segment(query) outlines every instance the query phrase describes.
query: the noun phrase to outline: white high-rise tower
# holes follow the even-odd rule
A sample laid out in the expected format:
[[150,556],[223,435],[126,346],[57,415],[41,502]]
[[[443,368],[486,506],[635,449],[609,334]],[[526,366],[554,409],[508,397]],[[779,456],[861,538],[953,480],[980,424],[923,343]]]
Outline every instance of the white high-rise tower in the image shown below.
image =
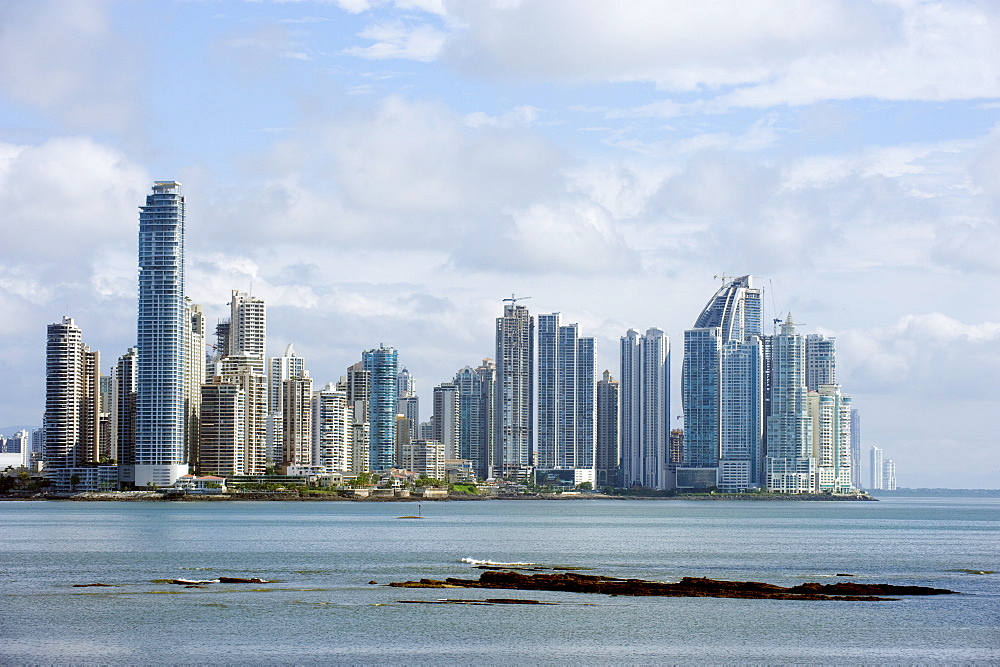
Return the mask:
[[184,251],[185,205],[180,183],[173,181],[157,181],[140,209],[139,224],[139,286],[137,340],[137,380],[135,466],[134,482],[141,487],[172,485],[177,478],[189,472],[185,447],[185,346]]
[[649,328],[643,336],[632,328],[621,339],[621,371],[620,390],[621,412],[620,430],[621,444],[621,485],[627,488],[637,486],[655,489],[667,489],[675,487],[675,480],[668,462],[670,422],[670,355],[669,338],[660,328]]

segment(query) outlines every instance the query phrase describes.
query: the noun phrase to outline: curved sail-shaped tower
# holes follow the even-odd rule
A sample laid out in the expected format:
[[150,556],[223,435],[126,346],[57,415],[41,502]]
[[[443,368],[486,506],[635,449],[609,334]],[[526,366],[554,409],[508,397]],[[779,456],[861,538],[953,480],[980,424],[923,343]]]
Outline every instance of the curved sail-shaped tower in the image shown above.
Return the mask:
[[682,376],[682,399],[685,421],[685,464],[678,472],[678,487],[689,488],[716,486],[725,490],[743,490],[760,485],[764,428],[763,399],[764,358],[762,341],[762,289],[753,286],[752,275],[746,275],[732,279],[721,287],[708,302],[691,329],[685,331]]

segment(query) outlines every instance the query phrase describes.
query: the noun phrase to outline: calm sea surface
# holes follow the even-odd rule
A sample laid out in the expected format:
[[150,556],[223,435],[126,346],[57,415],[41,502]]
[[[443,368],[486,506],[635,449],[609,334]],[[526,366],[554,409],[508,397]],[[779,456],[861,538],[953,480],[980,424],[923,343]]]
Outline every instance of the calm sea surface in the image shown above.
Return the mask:
[[[421,503],[421,521],[397,518],[418,512],[415,503],[305,502],[0,502],[0,663],[393,663],[397,664],[634,663],[1000,663],[1000,574],[974,574],[969,571],[1000,571],[1000,500],[888,499],[878,502],[507,501]],[[619,597],[533,591],[397,589],[367,583],[480,574],[466,559],[592,568],[592,573],[672,581],[684,576],[763,581],[783,585],[812,581],[829,583],[837,572],[855,574],[855,581],[947,587],[966,595],[911,598],[882,603]],[[406,604],[398,601],[447,598],[519,597],[561,603],[555,606]],[[158,579],[212,579],[220,576],[261,577],[278,583],[259,585],[212,584],[199,590],[153,582]],[[114,588],[72,588],[73,583],[114,583]]]

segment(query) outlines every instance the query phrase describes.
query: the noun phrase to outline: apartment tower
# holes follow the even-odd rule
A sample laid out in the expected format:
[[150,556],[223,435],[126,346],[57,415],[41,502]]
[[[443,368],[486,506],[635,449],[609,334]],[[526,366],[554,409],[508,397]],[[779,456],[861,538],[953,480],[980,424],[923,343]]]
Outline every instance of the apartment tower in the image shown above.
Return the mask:
[[169,486],[179,477],[188,473],[188,456],[185,447],[185,345],[184,250],[185,202],[180,183],[175,181],[156,181],[144,204],[140,207],[138,255],[139,261],[139,285],[137,335],[137,376],[135,466],[134,481],[138,487]]

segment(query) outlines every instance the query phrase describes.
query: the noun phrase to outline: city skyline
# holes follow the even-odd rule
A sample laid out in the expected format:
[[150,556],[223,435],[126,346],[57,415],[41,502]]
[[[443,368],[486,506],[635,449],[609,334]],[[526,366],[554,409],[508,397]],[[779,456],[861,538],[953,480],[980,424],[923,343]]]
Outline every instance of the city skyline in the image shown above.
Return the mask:
[[[1000,473],[993,435],[1000,426],[991,380],[1000,370],[1000,305],[977,295],[1000,269],[992,252],[1000,237],[1000,70],[991,45],[1000,41],[1000,13],[993,3],[821,2],[798,14],[782,3],[677,6],[668,15],[654,3],[321,3],[19,2],[4,9],[0,55],[0,202],[5,212],[0,299],[7,313],[0,331],[0,428],[41,425],[44,359],[38,348],[48,325],[73,316],[88,345],[102,352],[102,372],[136,345],[135,209],[156,179],[185,183],[187,290],[211,332],[234,289],[271,303],[268,357],[294,343],[319,381],[336,379],[360,352],[386,341],[425,389],[452,379],[456,370],[493,355],[492,323],[504,295],[532,296],[532,313],[559,312],[597,342],[599,371],[616,371],[620,336],[629,329],[662,328],[679,352],[682,334],[726,273],[762,277],[764,326],[792,311],[801,331],[837,339],[837,379],[864,418],[864,443],[890,452],[906,486],[992,487]],[[674,415],[680,414],[679,357],[671,377]]]
[[[149,360],[141,364],[139,347],[129,349],[107,378],[99,372],[100,352],[86,346],[72,318],[49,325],[46,351],[45,462],[63,488],[82,472],[90,485],[104,485],[111,470],[88,467],[117,460],[115,479],[141,487],[170,485],[189,470],[229,475],[257,475],[268,469],[288,474],[338,474],[413,465],[420,451],[442,462],[463,457],[479,478],[536,479],[627,487],[638,486],[659,490],[717,488],[724,492],[743,492],[758,488],[789,493],[829,492],[843,494],[856,491],[856,412],[836,381],[836,338],[798,334],[790,312],[778,335],[761,334],[760,291],[750,274],[733,278],[711,298],[685,337],[682,379],[684,416],[691,429],[670,430],[670,338],[654,327],[641,336],[632,328],[621,339],[622,399],[607,370],[597,383],[595,340],[579,336],[578,324],[562,325],[560,313],[538,315],[538,334],[522,296],[504,299],[504,314],[496,320],[496,350],[500,373],[488,358],[480,368],[463,367],[452,381],[434,387],[430,422],[419,421],[415,377],[398,363],[398,351],[382,343],[346,369],[347,375],[315,392],[305,362],[289,343],[282,356],[265,359],[267,308],[264,300],[233,290],[230,319],[217,324],[217,345],[207,345],[201,306],[178,294],[183,283],[183,196],[178,182],[157,181],[140,214],[139,263],[140,331]],[[152,418],[139,414],[139,396],[168,396]],[[167,444],[180,436],[180,453],[137,438],[140,425]],[[871,474],[895,481],[895,463],[876,464],[873,445]],[[418,421],[422,440],[413,440],[411,424]],[[176,334],[178,310],[182,311],[180,345]],[[141,381],[140,368],[153,380]],[[500,446],[483,447],[487,438]]]

